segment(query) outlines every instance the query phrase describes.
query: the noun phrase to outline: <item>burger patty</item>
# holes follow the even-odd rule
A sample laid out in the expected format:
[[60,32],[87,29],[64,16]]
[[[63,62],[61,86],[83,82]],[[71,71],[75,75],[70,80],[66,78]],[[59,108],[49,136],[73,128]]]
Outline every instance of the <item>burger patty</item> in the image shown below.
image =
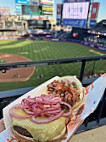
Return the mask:
[[33,138],[31,134],[25,129],[19,126],[13,126],[13,129],[19,133],[20,134],[27,137]]

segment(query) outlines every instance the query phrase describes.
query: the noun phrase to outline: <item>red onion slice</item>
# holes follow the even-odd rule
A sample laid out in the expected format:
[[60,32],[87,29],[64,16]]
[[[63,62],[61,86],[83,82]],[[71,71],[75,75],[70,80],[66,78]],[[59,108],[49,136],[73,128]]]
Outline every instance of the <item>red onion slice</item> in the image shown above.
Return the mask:
[[45,115],[50,114],[56,114],[61,112],[63,110],[59,109],[57,110],[53,110],[49,111],[51,110],[47,111],[48,110],[41,111],[40,115],[41,114],[47,114]]
[[35,113],[31,111],[30,111],[27,109],[23,109],[27,114],[31,115],[35,115]]
[[57,108],[57,109],[61,108],[61,107],[60,103],[58,103],[54,105],[50,105],[51,108]]
[[[32,116],[32,121],[39,124],[48,123],[57,119],[62,116],[65,117],[66,117],[72,114],[72,109],[70,105],[68,103],[64,102],[61,101],[61,98],[52,96],[47,96],[43,94],[41,96],[33,98],[29,98],[31,97],[29,96],[25,99],[22,100],[20,105],[19,103],[18,105],[12,107],[9,111],[10,116],[13,117],[20,119],[21,119],[31,118]],[[27,114],[29,115],[24,116],[18,115],[13,112],[14,109],[21,109]],[[61,105],[64,105],[68,107],[69,108],[69,112],[65,113],[64,112],[61,107]],[[46,119],[41,120],[34,118],[38,116],[43,117],[45,116],[48,118]],[[49,117],[47,117],[48,115]]]
[[9,111],[10,116],[13,117],[14,117],[18,119],[24,119],[32,117],[32,115],[23,116],[15,114],[13,111],[15,109],[22,109],[22,106],[21,108],[20,104],[17,105],[12,107]]
[[46,119],[40,120],[42,119],[36,119],[35,116],[32,116],[32,122],[39,124],[44,124],[49,123],[53,121],[58,119],[59,118],[63,115],[64,111],[61,111],[61,112],[54,116],[55,117],[50,117]]
[[69,104],[65,102],[61,102],[61,104],[67,106],[69,108],[69,112],[63,114],[62,116],[66,117],[72,114],[72,108]]

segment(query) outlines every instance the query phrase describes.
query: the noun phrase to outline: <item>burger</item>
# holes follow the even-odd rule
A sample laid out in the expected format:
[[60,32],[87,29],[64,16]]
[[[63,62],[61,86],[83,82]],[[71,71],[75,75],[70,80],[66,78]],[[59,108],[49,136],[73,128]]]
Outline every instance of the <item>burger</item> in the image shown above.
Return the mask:
[[[83,97],[83,88],[79,80],[76,79],[76,77],[72,77],[68,76],[69,77],[63,77],[58,79],[60,80],[55,80],[47,85],[44,91],[43,90],[44,93],[39,96],[32,98],[29,96],[21,101],[21,103],[14,106],[9,110],[9,113],[11,117],[12,130],[15,137],[21,142],[60,142],[63,138],[64,136],[67,132],[67,126],[73,112],[79,105],[80,104]],[[71,97],[72,103],[69,98],[69,97],[69,93],[70,94],[72,98]],[[76,94],[77,98],[73,97]],[[76,89],[77,93],[75,91]]]

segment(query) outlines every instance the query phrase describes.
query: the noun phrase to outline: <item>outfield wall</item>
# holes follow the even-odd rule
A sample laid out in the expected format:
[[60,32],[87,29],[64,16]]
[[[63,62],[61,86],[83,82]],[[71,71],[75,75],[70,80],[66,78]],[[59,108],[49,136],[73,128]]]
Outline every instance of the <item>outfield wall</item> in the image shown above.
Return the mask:
[[51,39],[47,38],[49,39],[40,38],[32,37],[33,38],[29,37],[28,38],[18,37],[0,37],[0,40],[5,40],[18,39],[18,40],[21,39],[32,40],[36,40],[49,41],[55,41],[59,42],[57,41],[66,42],[71,42],[80,43],[80,44],[88,46],[94,48],[98,49],[102,51],[106,51],[106,48],[99,46],[98,46],[94,44],[88,43],[84,41],[77,40],[71,39],[58,39],[54,38],[53,40],[53,38]]

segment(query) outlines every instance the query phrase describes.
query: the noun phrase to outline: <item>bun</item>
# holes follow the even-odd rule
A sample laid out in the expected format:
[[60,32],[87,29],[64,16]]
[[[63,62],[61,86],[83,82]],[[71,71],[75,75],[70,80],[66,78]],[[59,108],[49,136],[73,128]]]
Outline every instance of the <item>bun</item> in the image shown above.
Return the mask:
[[[64,76],[62,77],[58,77],[60,78],[56,80],[60,81],[63,80],[63,81],[67,81],[67,80],[71,82],[71,83],[74,82],[76,83],[80,94],[80,100],[78,101],[72,106],[73,112],[77,111],[77,110],[81,104],[83,100],[84,96],[84,89],[82,85],[82,84],[79,79],[76,78],[76,76]],[[42,92],[43,93],[47,95],[48,95],[48,92],[47,87],[46,85]]]
[[82,84],[79,79],[76,78],[76,76],[65,76],[63,77],[62,77],[58,80],[65,80],[63,81],[69,80],[71,82],[75,81],[74,82],[76,83],[80,93],[80,101],[76,102],[73,106],[72,108],[74,112],[75,111],[76,111],[81,104],[83,100],[84,96],[84,89],[82,85]]
[[[16,131],[15,132],[14,128],[12,128],[13,133],[16,138],[21,142],[39,142],[41,141],[37,141],[32,138],[27,137],[20,134]],[[60,135],[56,137],[55,137],[51,140],[46,141],[48,142],[60,142],[61,141],[63,136],[64,136],[66,132],[66,128],[64,128]]]
[[20,134],[16,131],[15,132],[14,128],[12,128],[13,133],[16,138],[21,142],[35,142],[33,138],[30,138]]
[[[67,129],[67,127],[66,127],[69,120],[69,118],[65,117],[61,117],[56,120],[46,124],[37,124],[31,121],[29,117],[29,119],[22,119],[22,120],[12,117],[12,129],[14,134],[16,138],[20,140],[22,142],[60,142],[60,138],[61,140],[62,138],[66,133]],[[13,112],[16,114],[24,115],[24,114],[23,110],[20,111],[16,110]],[[16,126],[17,128],[17,126],[21,128],[22,128],[22,130],[18,129],[15,129]],[[26,130],[29,134],[26,135],[26,132],[23,130]]]

